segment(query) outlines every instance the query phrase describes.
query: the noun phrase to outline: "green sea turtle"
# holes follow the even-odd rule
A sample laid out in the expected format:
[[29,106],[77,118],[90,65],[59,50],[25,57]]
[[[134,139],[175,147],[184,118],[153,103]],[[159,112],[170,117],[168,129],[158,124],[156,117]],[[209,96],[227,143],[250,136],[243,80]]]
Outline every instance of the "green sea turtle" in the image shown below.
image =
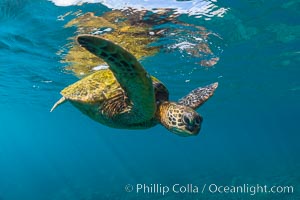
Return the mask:
[[149,75],[133,55],[121,47],[113,43],[98,36],[84,34],[78,36],[76,40],[80,46],[102,59],[109,65],[109,69],[102,69],[86,77],[67,87],[61,91],[63,97],[52,107],[51,111],[64,102],[69,101],[82,112],[98,122],[105,125],[116,128],[133,129],[143,129],[148,128],[160,123],[170,131],[181,136],[186,136],[197,135],[201,129],[202,118],[195,110],[207,100],[214,92],[219,83],[214,83],[204,87],[195,89],[177,102],[169,102],[169,93],[167,89],[159,80],[154,77]]

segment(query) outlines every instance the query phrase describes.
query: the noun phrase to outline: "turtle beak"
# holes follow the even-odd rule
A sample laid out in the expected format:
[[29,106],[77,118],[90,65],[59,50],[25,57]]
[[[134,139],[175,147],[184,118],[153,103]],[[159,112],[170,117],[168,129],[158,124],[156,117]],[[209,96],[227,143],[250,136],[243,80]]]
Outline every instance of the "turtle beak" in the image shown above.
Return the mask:
[[198,135],[200,131],[201,127],[201,125],[198,126],[194,125],[188,125],[187,127],[186,125],[186,129],[192,134],[190,135]]

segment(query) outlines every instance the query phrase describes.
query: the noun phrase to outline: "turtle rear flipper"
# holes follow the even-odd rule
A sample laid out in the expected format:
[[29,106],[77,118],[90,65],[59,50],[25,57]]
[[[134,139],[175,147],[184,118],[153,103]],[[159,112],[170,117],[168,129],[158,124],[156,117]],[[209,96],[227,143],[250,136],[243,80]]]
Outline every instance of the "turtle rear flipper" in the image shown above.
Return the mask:
[[204,103],[213,95],[215,90],[218,86],[218,82],[214,82],[216,83],[213,83],[204,87],[200,87],[192,91],[187,95],[180,99],[178,102],[180,104],[191,107],[191,108],[196,109],[198,108]]
[[142,122],[150,119],[154,116],[156,109],[154,89],[152,83],[150,75],[146,72],[142,66],[133,55],[121,47],[109,41],[97,36],[89,35],[80,35],[77,37],[77,41],[79,44],[90,52],[104,60],[109,66],[115,77],[131,102],[133,108],[127,113],[128,117],[128,120],[131,120],[135,123]]

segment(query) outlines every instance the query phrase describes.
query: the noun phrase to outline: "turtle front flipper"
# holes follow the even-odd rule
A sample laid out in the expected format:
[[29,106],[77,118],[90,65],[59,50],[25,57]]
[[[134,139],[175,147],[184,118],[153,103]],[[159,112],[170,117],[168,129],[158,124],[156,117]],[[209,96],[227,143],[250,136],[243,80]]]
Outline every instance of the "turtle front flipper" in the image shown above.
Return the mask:
[[218,85],[217,81],[216,83],[213,83],[204,87],[201,87],[197,88],[190,92],[190,93],[179,100],[178,103],[183,105],[188,106],[194,109],[196,109],[198,108],[204,103],[213,95],[215,90],[218,86]]
[[90,52],[104,60],[109,66],[115,77],[131,102],[132,108],[126,116],[128,116],[128,120],[136,123],[145,121],[150,119],[154,116],[156,109],[154,89],[152,83],[151,77],[133,55],[121,47],[113,43],[98,36],[90,35],[80,35],[77,37],[77,41],[79,44]]

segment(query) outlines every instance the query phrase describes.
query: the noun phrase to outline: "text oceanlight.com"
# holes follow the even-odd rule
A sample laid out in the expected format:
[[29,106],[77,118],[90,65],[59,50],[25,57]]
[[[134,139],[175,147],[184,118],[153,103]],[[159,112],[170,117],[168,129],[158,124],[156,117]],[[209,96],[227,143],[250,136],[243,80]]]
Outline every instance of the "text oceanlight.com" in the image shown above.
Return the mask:
[[201,193],[199,194],[210,193],[229,194],[233,194],[237,193],[242,194],[255,195],[259,193],[270,193],[268,194],[283,193],[290,194],[294,193],[294,186],[284,186],[276,185],[272,186],[256,184],[252,184],[230,185],[206,184],[201,185],[191,184],[179,184],[177,183],[172,185],[154,184],[141,184],[139,183],[134,185],[128,184],[124,187],[126,192],[134,192],[138,194],[158,194],[165,195],[169,193],[181,193],[194,194]]

